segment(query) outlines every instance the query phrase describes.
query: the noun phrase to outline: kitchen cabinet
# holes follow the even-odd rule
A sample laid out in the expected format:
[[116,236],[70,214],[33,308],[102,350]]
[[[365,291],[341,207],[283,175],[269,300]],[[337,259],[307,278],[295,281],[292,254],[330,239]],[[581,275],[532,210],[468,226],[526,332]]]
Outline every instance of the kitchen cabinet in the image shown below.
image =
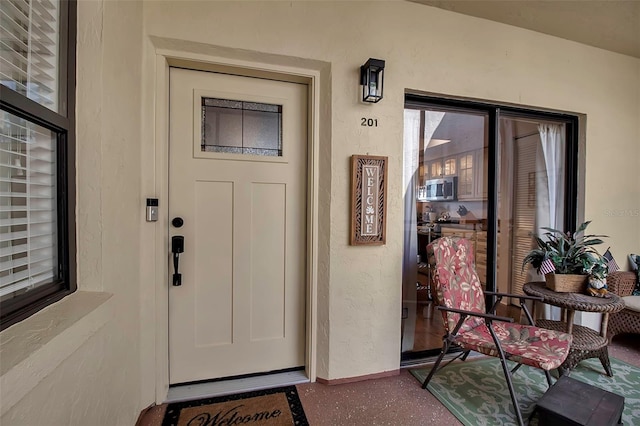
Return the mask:
[[482,285],[486,290],[487,264],[487,231],[477,231],[476,234],[475,258],[476,264],[476,270],[480,279]]
[[472,229],[464,228],[459,228],[447,227],[441,226],[441,237],[448,237],[455,236],[465,238],[473,242],[474,244],[474,248],[475,250],[476,231]]
[[488,181],[486,172],[488,163],[488,148],[467,152],[459,155],[458,159],[459,163],[458,172],[458,200],[482,200],[487,198],[488,194]]
[[[487,231],[476,231],[476,254],[475,258],[476,262],[476,269],[482,284],[486,289],[487,273]],[[495,265],[496,271],[496,280],[499,276],[500,254],[500,233],[498,233],[497,244],[498,244],[497,253],[497,257]]]
[[418,227],[417,237],[418,245],[417,249],[417,253],[421,256],[422,262],[427,262],[427,245],[440,237],[440,233],[429,229],[424,227]]
[[474,184],[476,178],[474,174],[475,168],[476,156],[474,152],[470,152],[468,153],[464,153],[459,156],[458,188],[457,189],[458,199],[463,200],[473,198],[475,191]]
[[486,147],[481,150],[477,151],[479,157],[477,162],[478,166],[476,169],[476,180],[477,184],[476,189],[476,196],[481,199],[488,199],[488,147]]
[[449,157],[437,159],[432,161],[428,162],[428,175],[430,179],[449,176],[457,176],[457,157],[453,157]]
[[459,200],[482,200],[487,198],[488,192],[488,183],[486,173],[488,161],[488,152],[487,148],[465,152],[457,155],[432,160],[421,165],[419,174],[421,183],[427,179],[431,179],[450,176],[458,176],[457,196]]

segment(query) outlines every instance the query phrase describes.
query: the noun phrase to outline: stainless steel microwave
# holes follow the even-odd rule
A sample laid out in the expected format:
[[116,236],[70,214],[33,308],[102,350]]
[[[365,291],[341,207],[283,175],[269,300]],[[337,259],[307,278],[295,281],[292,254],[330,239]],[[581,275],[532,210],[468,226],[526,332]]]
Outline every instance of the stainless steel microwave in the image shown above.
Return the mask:
[[457,177],[453,176],[451,177],[445,177],[436,179],[432,179],[425,181],[424,191],[426,201],[457,201]]

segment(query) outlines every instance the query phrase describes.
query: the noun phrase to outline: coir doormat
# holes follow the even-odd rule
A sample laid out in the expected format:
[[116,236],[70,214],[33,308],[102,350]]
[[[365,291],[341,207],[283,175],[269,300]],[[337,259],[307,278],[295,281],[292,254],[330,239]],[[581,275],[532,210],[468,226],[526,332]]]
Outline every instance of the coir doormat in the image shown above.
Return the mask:
[[191,401],[178,402],[169,404],[166,411],[162,426],[232,426],[236,425],[263,426],[283,426],[296,425],[303,426],[309,424],[305,415],[295,386],[283,387]]

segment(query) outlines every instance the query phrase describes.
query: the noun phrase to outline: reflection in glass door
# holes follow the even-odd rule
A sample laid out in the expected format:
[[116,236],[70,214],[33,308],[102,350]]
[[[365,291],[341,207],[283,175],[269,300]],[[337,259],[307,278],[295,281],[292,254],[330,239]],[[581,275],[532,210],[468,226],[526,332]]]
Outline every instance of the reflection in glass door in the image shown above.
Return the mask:
[[[402,360],[420,359],[439,352],[444,331],[440,314],[434,308],[435,287],[433,281],[433,272],[426,256],[426,247],[432,241],[447,236],[460,236],[470,240],[474,249],[475,267],[484,289],[521,294],[524,282],[536,279],[535,271],[522,270],[522,260],[533,244],[532,233],[539,233],[541,227],[551,227],[573,229],[576,214],[575,179],[577,119],[571,116],[501,108],[491,105],[428,99],[408,95],[404,113],[404,191],[405,223],[403,283]],[[501,314],[519,316],[508,304],[498,308]],[[447,185],[455,186],[452,192],[439,190]]]
[[424,356],[424,351],[437,350],[441,347],[444,329],[440,315],[434,309],[435,290],[432,266],[427,258],[427,245],[436,239],[447,236],[461,236],[469,239],[474,247],[475,259],[481,282],[486,286],[487,232],[487,203],[488,115],[483,112],[426,107],[408,107],[405,111],[405,212],[405,252],[415,265],[405,265],[403,300],[403,360]]

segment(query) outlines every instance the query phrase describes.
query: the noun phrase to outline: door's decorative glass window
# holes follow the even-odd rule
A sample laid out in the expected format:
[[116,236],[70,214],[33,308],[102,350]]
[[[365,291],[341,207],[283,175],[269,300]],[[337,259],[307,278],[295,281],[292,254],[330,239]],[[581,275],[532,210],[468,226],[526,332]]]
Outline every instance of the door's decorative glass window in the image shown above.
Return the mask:
[[256,155],[263,156],[282,156],[282,106],[271,104],[202,97],[202,130],[201,151],[206,152],[217,152]]

